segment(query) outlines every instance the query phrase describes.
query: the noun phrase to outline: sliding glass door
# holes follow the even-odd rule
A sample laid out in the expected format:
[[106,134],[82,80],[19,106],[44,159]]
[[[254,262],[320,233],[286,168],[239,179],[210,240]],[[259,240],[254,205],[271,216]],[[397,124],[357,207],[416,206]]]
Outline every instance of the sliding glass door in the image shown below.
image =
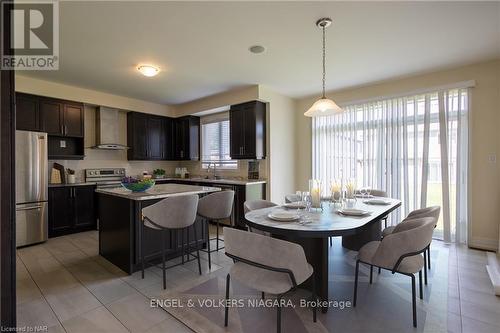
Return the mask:
[[[445,240],[464,242],[466,238],[467,199],[468,141],[468,129],[467,125],[469,102],[469,89],[452,89],[411,96],[400,97],[346,106],[343,114],[326,117],[313,118],[313,177],[321,180],[326,185],[337,179],[355,180],[358,187],[368,187],[385,190],[390,197],[399,198],[403,203],[401,208],[391,216],[390,223],[397,223],[412,210],[439,204],[443,210],[434,236]],[[328,196],[329,186],[324,187],[324,196]]]

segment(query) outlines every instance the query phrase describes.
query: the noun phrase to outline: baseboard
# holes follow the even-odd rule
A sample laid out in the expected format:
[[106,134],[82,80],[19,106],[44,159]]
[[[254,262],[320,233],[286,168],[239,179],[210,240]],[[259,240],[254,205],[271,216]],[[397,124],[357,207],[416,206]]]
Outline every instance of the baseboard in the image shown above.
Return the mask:
[[492,251],[496,252],[497,250],[498,252],[499,243],[497,239],[486,238],[482,237],[472,237],[469,241],[468,246],[474,248]]

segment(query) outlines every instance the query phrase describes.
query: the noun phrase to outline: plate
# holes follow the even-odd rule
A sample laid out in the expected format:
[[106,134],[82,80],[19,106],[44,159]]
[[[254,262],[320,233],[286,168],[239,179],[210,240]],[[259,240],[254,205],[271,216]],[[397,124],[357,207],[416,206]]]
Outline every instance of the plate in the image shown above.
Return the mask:
[[305,202],[293,202],[291,203],[287,203],[283,205],[284,208],[295,209],[305,209],[306,207],[306,206]]
[[345,208],[347,209],[339,209],[337,212],[343,215],[352,216],[363,216],[371,213],[368,211],[356,209],[349,209]]
[[392,202],[381,199],[372,199],[368,200],[365,200],[364,202],[365,204],[378,205],[390,205],[391,203]]
[[300,219],[300,215],[294,212],[280,211],[276,211],[268,214],[268,217],[273,220],[280,221],[294,221]]
[[355,197],[358,198],[373,198],[374,196],[370,194],[362,194],[359,193],[355,194]]

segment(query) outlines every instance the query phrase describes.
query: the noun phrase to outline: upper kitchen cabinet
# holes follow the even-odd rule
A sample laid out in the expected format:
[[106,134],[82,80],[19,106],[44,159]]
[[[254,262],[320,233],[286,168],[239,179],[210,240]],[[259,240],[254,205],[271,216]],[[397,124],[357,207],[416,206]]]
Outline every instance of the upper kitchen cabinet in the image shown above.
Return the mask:
[[264,159],[266,156],[266,104],[259,101],[252,101],[230,106],[230,154],[232,159]]
[[39,108],[38,97],[33,95],[21,93],[16,93],[16,129],[21,130],[36,131],[40,131],[40,115]]
[[129,160],[170,160],[172,157],[172,122],[171,118],[135,112],[129,112],[127,115],[127,144],[129,147],[127,154]]
[[200,149],[200,118],[195,116],[187,116],[174,119],[174,160],[200,160],[200,155],[199,151]]
[[39,131],[46,132],[50,135],[56,136],[80,138],[84,138],[84,108],[82,103],[39,96],[21,93],[16,93],[16,128],[20,130]]

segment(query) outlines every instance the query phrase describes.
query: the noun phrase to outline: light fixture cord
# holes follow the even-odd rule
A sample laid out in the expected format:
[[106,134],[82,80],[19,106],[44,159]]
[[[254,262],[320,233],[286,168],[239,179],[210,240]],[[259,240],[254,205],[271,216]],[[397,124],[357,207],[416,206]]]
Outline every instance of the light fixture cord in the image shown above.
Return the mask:
[[325,26],[323,23],[322,27],[323,39],[323,46],[322,55],[323,59],[322,66],[323,71],[322,84],[322,98],[325,99],[325,91],[326,71],[326,67],[325,63],[326,53],[326,41],[325,30]]

